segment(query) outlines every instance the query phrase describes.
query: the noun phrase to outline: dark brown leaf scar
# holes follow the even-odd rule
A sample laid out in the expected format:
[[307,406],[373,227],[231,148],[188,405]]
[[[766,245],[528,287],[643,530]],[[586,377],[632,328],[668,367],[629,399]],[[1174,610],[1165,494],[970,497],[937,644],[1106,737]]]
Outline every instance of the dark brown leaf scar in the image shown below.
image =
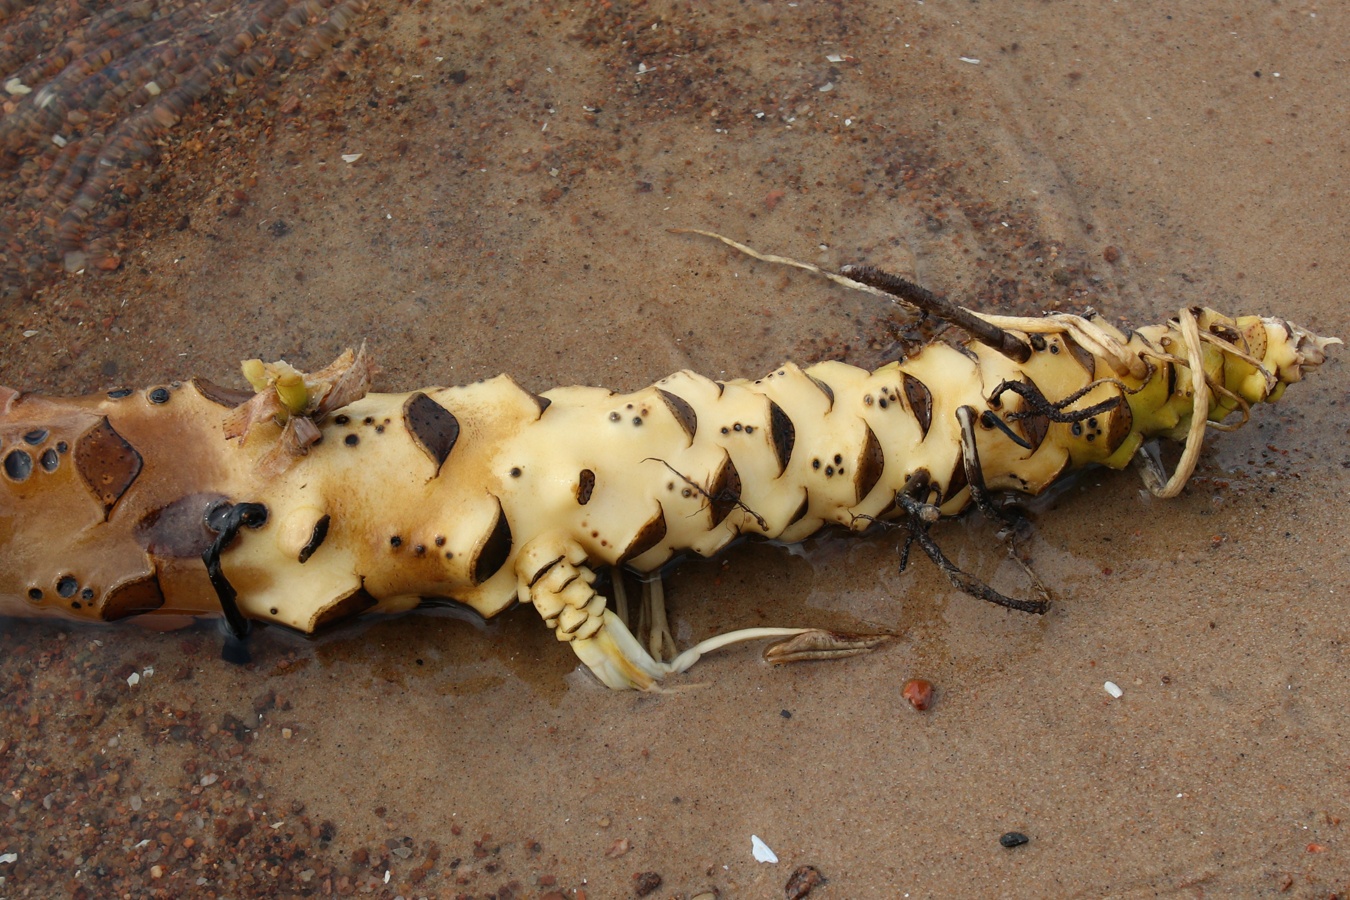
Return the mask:
[[907,402],[921,428],[922,437],[926,437],[930,428],[932,419],[932,392],[922,381],[904,372],[902,379],[903,388]]
[[550,407],[552,400],[543,396],[535,394],[531,392],[527,392],[529,398],[535,403],[538,408],[538,414],[541,419],[546,410]]
[[236,408],[251,399],[254,395],[253,391],[241,390],[222,386],[200,376],[195,376],[191,382],[201,396],[211,402],[229,408]]
[[131,486],[141,472],[143,461],[141,456],[111,425],[106,417],[81,436],[76,443],[74,454],[76,468],[97,501],[103,506],[105,519],[117,502]]
[[657,513],[646,523],[641,527],[621,556],[619,561],[620,565],[639,556],[656,546],[665,538],[667,531],[667,525],[663,510],[658,505]]
[[969,485],[967,470],[963,459],[959,455],[955,462],[945,491],[939,490],[939,496],[943,502],[950,500]]
[[476,584],[481,584],[489,579],[503,567],[511,555],[513,544],[512,534],[509,522],[499,502],[496,520],[491,531],[470,567]]
[[772,442],[775,453],[780,475],[785,471],[790,461],[793,449],[795,445],[796,431],[794,424],[786,413],[778,404],[770,400],[770,426]]
[[860,503],[865,499],[880,480],[884,469],[884,450],[879,440],[871,428],[867,425],[864,446],[860,455],[855,473],[856,501]]
[[697,415],[691,404],[683,398],[670,392],[658,388],[657,392],[681,427],[692,444],[697,431]]
[[809,380],[823,393],[828,402],[827,412],[832,408],[835,401],[835,395],[832,387],[824,381],[814,376],[808,375]]
[[1096,360],[1091,351],[1079,344],[1066,334],[1061,337],[1072,358],[1080,365],[1089,376],[1094,376],[1096,369]]
[[742,489],[742,480],[729,454],[714,477],[710,493],[710,509],[712,516],[711,526],[715,527],[721,523],[739,503]]
[[452,451],[459,437],[460,427],[457,419],[451,412],[423,393],[417,392],[404,403],[403,413],[405,425],[419,447],[434,463],[437,474]]
[[325,513],[316,523],[309,539],[299,552],[298,562],[303,564],[309,560],[313,554],[322,544],[327,537],[331,520],[331,516]]
[[104,599],[100,611],[101,617],[107,621],[113,621],[155,610],[164,605],[165,600],[155,575],[151,574],[123,583],[112,588]]
[[595,483],[596,476],[592,470],[586,469],[582,469],[578,475],[577,500],[579,505],[586,505],[591,498]]

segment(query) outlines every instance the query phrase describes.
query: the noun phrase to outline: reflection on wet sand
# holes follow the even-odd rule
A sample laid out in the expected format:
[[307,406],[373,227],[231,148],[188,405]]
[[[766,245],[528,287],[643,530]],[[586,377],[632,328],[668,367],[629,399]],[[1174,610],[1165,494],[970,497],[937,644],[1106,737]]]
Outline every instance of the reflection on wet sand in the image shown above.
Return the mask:
[[8,173],[0,187],[0,244],[4,245],[0,282],[4,295],[20,293],[38,277],[62,270],[117,269],[124,246],[115,231],[128,223],[132,201],[157,184],[154,170],[167,148],[164,138],[195,104],[213,92],[251,91],[266,102],[280,77],[299,60],[316,58],[331,46],[366,9],[370,0],[205,0],[139,0],[105,5],[6,0],[0,7],[0,76],[5,92],[0,123],[0,172]]

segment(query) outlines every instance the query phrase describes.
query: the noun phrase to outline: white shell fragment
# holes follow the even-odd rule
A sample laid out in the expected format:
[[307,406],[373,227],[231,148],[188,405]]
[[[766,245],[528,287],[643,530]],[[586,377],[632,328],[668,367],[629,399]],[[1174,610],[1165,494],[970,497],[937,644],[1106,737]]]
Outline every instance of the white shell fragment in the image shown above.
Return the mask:
[[23,83],[21,79],[17,77],[13,77],[6,81],[4,85],[5,91],[12,96],[23,96],[32,92],[32,88]]
[[1103,684],[1104,689],[1112,698],[1119,699],[1123,696],[1123,691],[1118,685],[1111,681],[1108,681]]
[[752,853],[757,862],[775,864],[778,862],[778,858],[774,852],[757,836],[752,834]]
[[19,857],[17,853],[9,852],[11,853],[0,854],[0,864],[7,864],[17,862]]
[[359,160],[365,154],[361,153],[354,153],[350,154],[342,154],[341,159],[348,164],[352,164]]
[[139,684],[142,675],[134,672],[128,676],[126,680],[129,686],[134,687]]

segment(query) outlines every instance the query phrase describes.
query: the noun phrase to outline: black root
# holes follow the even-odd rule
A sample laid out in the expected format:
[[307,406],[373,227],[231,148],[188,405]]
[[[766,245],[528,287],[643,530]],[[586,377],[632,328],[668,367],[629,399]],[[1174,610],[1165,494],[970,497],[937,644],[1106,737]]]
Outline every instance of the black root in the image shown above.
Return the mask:
[[207,526],[217,533],[217,537],[202,555],[209,579],[216,592],[223,614],[226,633],[221,655],[223,660],[236,664],[246,664],[251,658],[246,642],[250,631],[250,623],[238,606],[237,593],[223,572],[220,557],[244,527],[257,528],[266,522],[268,515],[267,507],[259,503],[241,503],[231,506],[216,507],[207,513]]

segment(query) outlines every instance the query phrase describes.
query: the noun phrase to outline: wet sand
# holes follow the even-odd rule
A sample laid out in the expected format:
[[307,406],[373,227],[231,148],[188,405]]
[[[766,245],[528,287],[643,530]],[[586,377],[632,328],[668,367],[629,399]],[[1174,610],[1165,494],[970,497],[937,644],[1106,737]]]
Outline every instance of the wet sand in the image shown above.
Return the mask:
[[[245,668],[219,662],[212,628],[167,634],[7,621],[0,632],[1,768],[0,896],[292,895],[632,897],[657,872],[656,897],[777,897],[800,864],[826,876],[810,897],[1329,895],[1350,890],[1346,554],[1339,518],[1350,479],[1343,353],[1236,434],[1213,434],[1193,484],[1174,502],[1143,499],[1135,473],[1089,472],[1036,506],[1032,557],[1057,601],[1045,618],[1006,612],[957,593],[921,558],[897,574],[898,537],[825,534],[796,549],[750,544],[666,578],[680,642],[755,624],[899,629],[903,639],[874,656],[774,670],[751,648],[711,656],[658,695],[613,694],[594,683],[527,609],[483,627],[443,614],[357,624],[312,640],[264,629]],[[68,277],[0,310],[5,345],[0,384],[76,393],[197,375],[237,383],[237,359],[262,355],[313,368],[364,339],[378,356],[382,389],[468,381],[506,371],[532,391],[576,381],[632,390],[683,366],[714,376],[757,376],[784,359],[879,364],[912,329],[875,301],[665,229],[708,227],[763,249],[831,266],[867,261],[988,311],[1096,308],[1144,325],[1189,304],[1282,316],[1320,332],[1348,336],[1344,140],[1346,21],[1334,7],[1193,5],[741,4],[411,4],[379,8],[356,24],[338,80],[319,65],[292,75],[295,110],[176,133],[163,189],[137,206],[117,273]],[[937,529],[949,556],[1011,592],[1024,587],[987,524],[971,519]],[[900,695],[916,675],[937,685],[935,707],[918,714]],[[752,833],[778,853],[777,865],[754,861]],[[1011,830],[1031,839],[1011,851],[998,843]]]

